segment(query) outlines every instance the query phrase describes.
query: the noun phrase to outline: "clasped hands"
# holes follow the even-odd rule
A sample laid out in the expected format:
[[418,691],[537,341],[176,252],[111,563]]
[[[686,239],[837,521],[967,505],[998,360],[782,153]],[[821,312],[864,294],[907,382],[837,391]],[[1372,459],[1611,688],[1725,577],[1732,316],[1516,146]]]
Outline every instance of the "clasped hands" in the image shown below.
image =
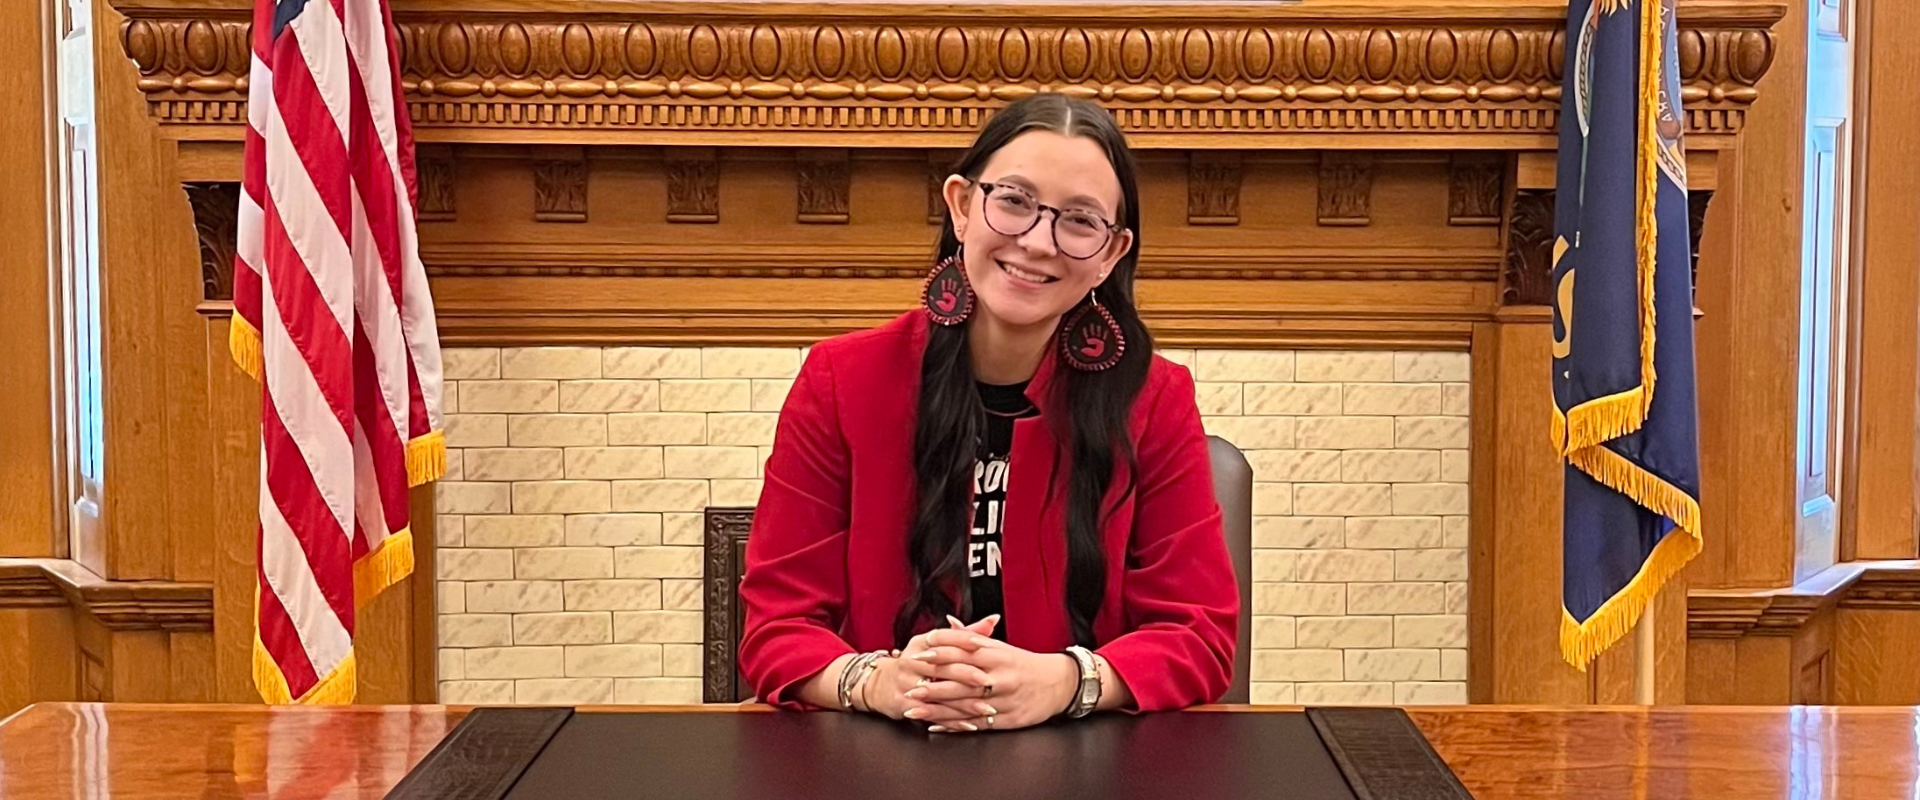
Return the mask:
[[873,711],[894,719],[906,719],[929,724],[930,733],[957,733],[1016,729],[1037,725],[1064,711],[1079,687],[1079,669],[1072,656],[1061,653],[1035,653],[990,637],[1000,615],[992,615],[970,626],[948,616],[951,627],[913,636],[899,658],[883,659],[868,678],[864,696]]

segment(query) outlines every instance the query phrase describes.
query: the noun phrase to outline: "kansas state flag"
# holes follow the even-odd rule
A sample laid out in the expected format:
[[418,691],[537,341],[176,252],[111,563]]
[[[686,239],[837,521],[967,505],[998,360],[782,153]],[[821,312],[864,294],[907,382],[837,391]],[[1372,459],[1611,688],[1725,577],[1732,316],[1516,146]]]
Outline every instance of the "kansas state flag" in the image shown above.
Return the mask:
[[1570,0],[1557,174],[1553,363],[1555,445],[1565,458],[1562,654],[1581,669],[1632,628],[1656,591],[1701,549],[1689,231],[1674,9],[1676,0]]

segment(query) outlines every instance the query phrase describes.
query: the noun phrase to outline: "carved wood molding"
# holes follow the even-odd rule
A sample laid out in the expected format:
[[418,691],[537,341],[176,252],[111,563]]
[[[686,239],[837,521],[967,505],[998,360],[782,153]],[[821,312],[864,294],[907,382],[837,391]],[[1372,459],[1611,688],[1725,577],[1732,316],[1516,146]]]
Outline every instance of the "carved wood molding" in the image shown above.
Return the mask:
[[1456,152],[1452,158],[1449,180],[1449,201],[1448,220],[1450,225],[1465,226],[1496,226],[1500,224],[1506,168],[1505,158],[1502,154],[1477,152]]
[[1200,150],[1190,153],[1188,180],[1188,224],[1193,225],[1239,225],[1242,160],[1238,152]]
[[1374,165],[1372,154],[1340,151],[1322,151],[1320,158],[1318,189],[1318,224],[1326,226],[1364,226],[1370,224],[1370,212]]
[[744,550],[753,515],[753,508],[708,508],[704,513],[705,539],[704,599],[703,689],[703,701],[710,703],[737,703],[746,699],[752,693],[740,678],[737,666],[737,653],[743,610],[738,607],[738,580],[744,569]]
[[[437,242],[421,244],[421,257],[430,276],[655,277],[720,278],[920,278],[930,267],[931,246],[742,243],[719,251],[708,245],[667,242],[583,242],[579,243]],[[1137,274],[1143,279],[1236,280],[1452,281],[1496,279],[1500,266],[1492,253],[1400,248],[1295,248],[1171,245],[1145,251]]]
[[236,241],[239,186],[238,182],[190,182],[183,185],[193,213],[200,255],[203,284],[203,300],[231,300]]
[[1549,305],[1551,301],[1551,255],[1555,221],[1554,191],[1550,190],[1519,190],[1515,196],[1509,233],[1502,302],[1506,305]]
[[416,147],[416,175],[418,198],[416,217],[418,221],[453,221],[456,217],[455,190],[455,157],[451,147],[444,145],[422,144]]
[[1920,611],[1920,562],[1881,562],[1873,563],[1840,564],[1802,585],[1778,591],[1743,592],[1722,590],[1692,590],[1688,596],[1688,635],[1693,638],[1731,639],[1746,636],[1792,636],[1814,616],[1829,609],[1890,609]]
[[715,150],[710,147],[670,148],[665,156],[668,196],[666,220],[670,222],[711,224],[718,222],[719,167]]
[[587,187],[589,171],[583,147],[575,146],[535,146],[532,155],[534,194],[534,218],[540,221],[582,223],[587,221]]
[[1877,570],[1864,572],[1840,603],[1842,608],[1877,609],[1894,609],[1920,611],[1920,571],[1910,570]]
[[804,149],[797,158],[797,222],[812,224],[846,224],[849,220],[851,178],[848,151],[844,148]]
[[0,608],[69,606],[94,618],[109,630],[161,630],[175,632],[212,630],[212,584],[159,581],[115,581],[102,579],[71,561],[48,559],[0,559]]
[[[1263,8],[1207,5],[1037,4],[1005,21],[937,3],[700,4],[680,2],[582,2],[530,12],[510,0],[475,0],[454,16],[427,2],[396,2],[403,80],[411,114],[422,129],[594,130],[631,143],[680,141],[670,134],[804,131],[820,141],[884,143],[877,135],[928,134],[965,138],[999,104],[1039,91],[1058,91],[1107,103],[1130,131],[1235,138],[1248,147],[1284,147],[1271,134],[1352,132],[1520,134],[1538,148],[1556,130],[1565,4],[1544,0],[1499,11],[1420,5],[1402,9],[1340,0]],[[138,84],[157,120],[183,126],[238,125],[244,118],[249,25],[245,8],[220,0],[123,0],[123,47],[140,69]],[[1769,26],[1785,12],[1777,1],[1693,0],[1679,10],[1681,82],[1689,129],[1697,133],[1737,133],[1775,52]]]

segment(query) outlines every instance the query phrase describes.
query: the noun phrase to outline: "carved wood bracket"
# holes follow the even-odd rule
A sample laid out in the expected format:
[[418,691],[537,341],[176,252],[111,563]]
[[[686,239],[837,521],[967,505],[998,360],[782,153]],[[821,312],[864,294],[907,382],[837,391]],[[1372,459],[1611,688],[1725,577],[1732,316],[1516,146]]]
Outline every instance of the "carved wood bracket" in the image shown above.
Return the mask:
[[77,611],[91,615],[109,630],[207,631],[212,629],[212,584],[157,581],[114,581],[103,579],[70,561],[51,559],[0,559],[0,608],[69,606]]
[[[401,77],[411,113],[426,139],[473,138],[459,131],[486,130],[490,141],[534,141],[556,130],[593,131],[616,143],[740,143],[778,131],[804,132],[816,143],[846,145],[951,144],[965,139],[994,107],[1038,91],[1057,91],[1106,103],[1146,147],[1179,147],[1190,137],[1255,149],[1299,146],[1293,137],[1332,133],[1481,135],[1531,148],[1551,148],[1561,87],[1564,3],[1539,0],[1504,7],[1496,17],[1474,6],[1410,5],[1400,8],[1351,0],[1265,7],[1214,4],[1034,3],[1016,17],[985,16],[931,2],[706,4],[665,0],[588,0],[531,11],[513,0],[475,0],[453,15],[424,0],[397,0]],[[249,23],[242,5],[214,0],[155,3],[121,0],[123,48],[139,69],[138,85],[160,123],[196,128],[239,125],[245,118]],[[1690,0],[1679,12],[1681,84],[1690,132],[1737,133],[1775,52],[1770,26],[1784,14],[1784,4],[1760,0]]]
[[1694,590],[1688,594],[1688,635],[1693,638],[1737,638],[1748,635],[1765,636],[1792,636],[1814,615],[1836,606],[1845,609],[1895,609],[1920,611],[1920,562],[1842,563],[1802,585],[1777,591],[1743,592],[1719,590]]

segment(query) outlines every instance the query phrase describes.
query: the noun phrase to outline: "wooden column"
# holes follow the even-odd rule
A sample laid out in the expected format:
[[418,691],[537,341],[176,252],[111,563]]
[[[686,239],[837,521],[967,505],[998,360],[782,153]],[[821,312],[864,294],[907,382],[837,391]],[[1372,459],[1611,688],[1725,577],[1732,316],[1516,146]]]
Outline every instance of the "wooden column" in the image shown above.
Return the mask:
[[1695,325],[1699,401],[1704,549],[1687,571],[1694,587],[1778,587],[1792,583],[1796,524],[1795,429],[1799,335],[1801,138],[1805,74],[1805,4],[1798,4],[1775,28],[1775,61],[1759,84],[1759,96],[1733,149],[1720,153],[1718,189],[1701,237],[1696,304],[1704,314]]
[[1920,239],[1920,139],[1913,135],[1920,122],[1920,65],[1910,45],[1920,34],[1920,5],[1880,0],[1857,3],[1859,32],[1872,31],[1857,43],[1856,116],[1860,130],[1855,205],[1858,320],[1849,343],[1855,356],[1849,412],[1852,422],[1844,471],[1852,477],[1842,512],[1841,553],[1842,559],[1908,559],[1916,557],[1916,502],[1920,494],[1920,355]]
[[6,356],[0,359],[0,387],[5,387],[10,406],[0,419],[0,508],[0,556],[46,557],[65,554],[56,539],[52,398],[53,354],[49,345],[49,235],[41,221],[48,219],[46,180],[51,166],[46,138],[51,125],[46,68],[52,37],[40,19],[48,4],[39,0],[18,0],[0,6],[0,73],[10,76],[10,90],[0,94],[0,146],[11,188],[0,193],[0,218],[9,221],[8,244],[0,250],[0,332],[0,342],[6,342]]

